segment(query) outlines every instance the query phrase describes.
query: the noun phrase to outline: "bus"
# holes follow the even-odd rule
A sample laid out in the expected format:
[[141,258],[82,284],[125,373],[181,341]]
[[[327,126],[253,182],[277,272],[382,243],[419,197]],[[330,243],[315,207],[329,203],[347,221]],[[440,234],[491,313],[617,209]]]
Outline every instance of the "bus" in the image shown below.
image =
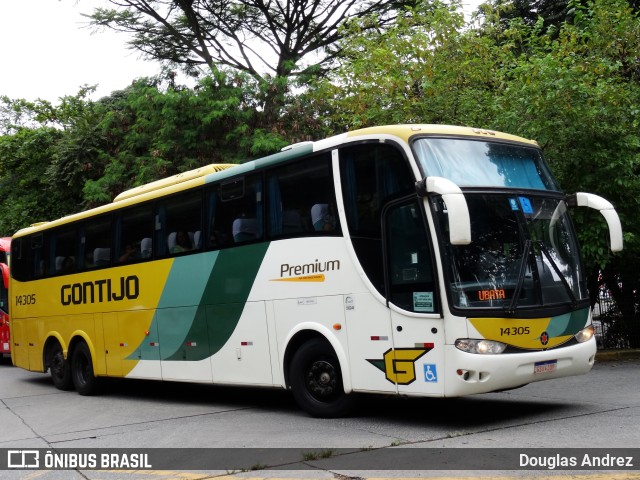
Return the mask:
[[103,376],[289,389],[302,410],[317,418],[348,415],[359,393],[428,397],[452,397],[504,390],[547,379],[587,373],[593,367],[596,351],[585,274],[569,209],[583,206],[599,210],[607,222],[611,250],[622,249],[622,230],[615,209],[608,201],[588,193],[565,194],[559,189],[535,141],[483,129],[425,124],[371,127],[317,141],[298,143],[270,156],[235,165],[212,165],[125,191],[110,204],[24,229],[14,235],[11,248],[12,356],[17,367],[50,374],[55,387],[91,396],[103,388]]
[[9,279],[9,263],[8,259],[10,251],[11,237],[2,237],[0,240],[0,270],[2,277],[0,281],[0,360],[10,356],[10,335],[9,312],[9,299],[8,295]]

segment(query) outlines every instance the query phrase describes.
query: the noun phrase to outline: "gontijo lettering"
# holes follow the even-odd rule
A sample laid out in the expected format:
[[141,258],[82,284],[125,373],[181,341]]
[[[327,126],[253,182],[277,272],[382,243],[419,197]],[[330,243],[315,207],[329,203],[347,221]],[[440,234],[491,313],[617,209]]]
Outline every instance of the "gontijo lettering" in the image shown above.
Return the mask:
[[60,298],[62,305],[72,305],[87,304],[136,299],[139,295],[139,278],[135,275],[124,277],[112,282],[112,279],[102,279],[94,281],[63,285],[61,288],[61,294]]

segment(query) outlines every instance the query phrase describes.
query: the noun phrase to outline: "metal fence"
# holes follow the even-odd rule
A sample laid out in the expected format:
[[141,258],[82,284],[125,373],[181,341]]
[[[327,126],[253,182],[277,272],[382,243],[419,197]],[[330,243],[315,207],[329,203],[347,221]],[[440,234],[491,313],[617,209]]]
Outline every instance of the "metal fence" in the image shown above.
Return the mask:
[[[638,344],[638,340],[631,337],[632,334],[623,321],[622,315],[613,297],[605,285],[602,285],[599,290],[598,300],[593,309],[593,322],[597,344],[599,349],[627,349]],[[637,311],[634,320],[638,322],[638,313]]]

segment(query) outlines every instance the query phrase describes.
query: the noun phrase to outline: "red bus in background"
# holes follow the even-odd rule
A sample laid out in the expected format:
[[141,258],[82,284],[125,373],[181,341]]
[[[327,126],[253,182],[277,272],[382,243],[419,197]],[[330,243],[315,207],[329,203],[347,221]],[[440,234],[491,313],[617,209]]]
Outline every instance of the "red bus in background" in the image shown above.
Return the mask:
[[9,316],[9,300],[8,296],[9,274],[9,258],[11,238],[5,237],[0,239],[0,267],[2,277],[0,281],[0,358],[6,356],[10,356],[10,339]]

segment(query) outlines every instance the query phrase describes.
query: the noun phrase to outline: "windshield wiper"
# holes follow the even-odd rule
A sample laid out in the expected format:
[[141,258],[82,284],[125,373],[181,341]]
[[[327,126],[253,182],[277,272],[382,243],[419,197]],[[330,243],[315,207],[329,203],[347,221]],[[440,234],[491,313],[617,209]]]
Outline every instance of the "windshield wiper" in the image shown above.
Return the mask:
[[520,261],[518,277],[518,282],[514,291],[513,297],[509,306],[506,312],[513,314],[517,306],[518,301],[524,282],[527,264],[528,259],[532,244],[531,240],[527,239],[525,242],[523,253]]
[[542,242],[537,242],[540,249],[545,256],[549,262],[551,266],[560,279],[571,301],[572,307],[576,308],[578,302],[576,297],[567,281],[565,277],[562,273],[554,260],[551,256],[550,253],[546,247]]

